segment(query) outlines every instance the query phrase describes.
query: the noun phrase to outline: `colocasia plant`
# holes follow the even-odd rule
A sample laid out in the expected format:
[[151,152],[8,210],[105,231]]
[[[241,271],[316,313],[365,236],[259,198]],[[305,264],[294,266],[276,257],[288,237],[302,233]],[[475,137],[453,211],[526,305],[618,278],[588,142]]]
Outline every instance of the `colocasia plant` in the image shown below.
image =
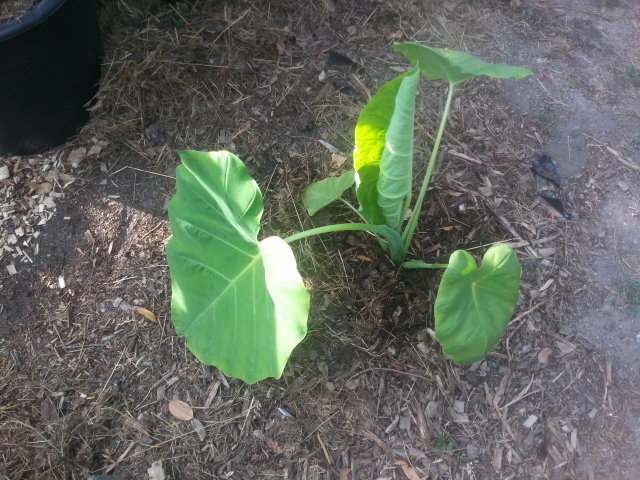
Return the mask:
[[[434,307],[435,335],[445,354],[459,364],[468,364],[479,360],[496,346],[512,315],[518,294],[521,271],[515,252],[504,244],[488,248],[479,269],[472,255],[464,251],[454,251],[447,266],[406,259],[441,142],[456,84],[480,75],[498,78],[521,78],[532,73],[528,70],[503,64],[489,64],[476,57],[456,51],[434,48],[414,43],[399,43],[394,47],[416,67],[384,85],[362,111],[356,126],[353,171],[312,184],[303,194],[303,201],[310,215],[337,199],[354,184],[360,208],[352,207],[364,222],[330,225],[301,232],[284,239],[276,236],[258,240],[264,201],[259,188],[240,159],[229,152],[181,151],[182,164],[177,169],[177,190],[169,205],[169,218],[173,235],[166,248],[172,283],[172,317],[177,333],[185,337],[189,348],[201,362],[218,367],[225,374],[253,383],[268,377],[280,377],[292,350],[306,335],[309,310],[309,294],[297,269],[290,243],[308,236],[338,231],[355,230],[372,232],[395,263],[405,268],[445,268]],[[444,111],[428,165],[416,200],[412,207],[413,134],[416,90],[421,75],[430,80],[445,80],[449,85]]]

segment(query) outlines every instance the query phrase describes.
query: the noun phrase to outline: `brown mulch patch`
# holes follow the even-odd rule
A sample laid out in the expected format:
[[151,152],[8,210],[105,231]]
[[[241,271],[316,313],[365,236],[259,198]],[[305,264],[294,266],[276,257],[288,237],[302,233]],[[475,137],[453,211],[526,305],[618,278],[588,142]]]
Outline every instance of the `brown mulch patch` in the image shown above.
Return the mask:
[[[163,248],[170,235],[165,207],[174,190],[176,150],[230,149],[244,159],[263,189],[266,204],[263,234],[292,233],[314,225],[353,219],[348,209],[336,204],[312,219],[305,214],[298,196],[310,182],[341,172],[340,155],[332,154],[321,141],[349,154],[357,115],[376,90],[408,65],[391,51],[392,41],[418,40],[462,50],[474,43],[487,60],[519,63],[492,50],[492,36],[511,19],[554,19],[542,1],[512,12],[505,2],[350,2],[346,0],[160,3],[141,1],[109,2],[102,13],[106,40],[103,80],[91,122],[73,143],[41,156],[0,158],[9,175],[0,181],[2,304],[0,315],[0,473],[8,478],[82,479],[101,472],[126,478],[148,478],[150,468],[164,471],[168,478],[298,478],[302,479],[449,478],[578,478],[581,455],[622,442],[629,431],[614,412],[632,406],[606,357],[566,319],[578,312],[573,298],[590,287],[583,282],[580,251],[585,231],[551,212],[539,201],[528,165],[537,155],[543,128],[539,120],[514,113],[505,97],[504,81],[477,79],[458,88],[447,137],[411,255],[429,262],[443,262],[460,247],[480,255],[493,242],[506,242],[516,247],[524,265],[521,299],[502,343],[486,359],[471,366],[456,366],[442,355],[432,336],[432,311],[439,272],[399,271],[366,235],[343,234],[303,240],[294,247],[300,268],[312,292],[311,332],[295,352],[282,378],[248,386],[196,361],[173,331],[170,316],[170,282]],[[423,82],[417,106],[416,176],[420,179],[444,101],[445,85]],[[192,407],[195,418],[181,421],[169,412],[169,402],[180,400]],[[593,192],[571,202],[574,213],[590,215]],[[339,52],[362,67],[328,66],[329,51]],[[157,322],[145,318],[135,306],[154,312]]]

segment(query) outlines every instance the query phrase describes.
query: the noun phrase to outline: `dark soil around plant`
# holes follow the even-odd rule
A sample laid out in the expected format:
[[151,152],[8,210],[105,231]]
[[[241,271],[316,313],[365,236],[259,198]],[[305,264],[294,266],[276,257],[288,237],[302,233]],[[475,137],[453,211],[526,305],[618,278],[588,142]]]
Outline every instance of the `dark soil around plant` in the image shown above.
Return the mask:
[[[101,14],[105,41],[103,77],[90,122],[72,142],[38,156],[0,158],[0,476],[13,479],[83,479],[103,473],[126,479],[288,478],[293,479],[635,479],[639,469],[637,423],[640,418],[636,340],[637,324],[630,285],[637,283],[638,186],[636,129],[623,122],[637,117],[638,92],[623,61],[640,65],[638,36],[625,35],[630,51],[617,59],[618,37],[607,28],[633,29],[640,16],[634,5],[595,5],[589,0],[436,2],[322,0],[291,2],[283,0],[167,2],[124,0],[104,3]],[[489,61],[528,67],[536,75],[520,81],[479,78],[460,85],[410,256],[431,263],[446,263],[452,252],[463,247],[479,258],[493,242],[513,245],[523,266],[521,297],[502,342],[481,363],[458,367],[443,355],[433,337],[433,308],[440,272],[398,270],[368,235],[342,233],[301,240],[292,246],[312,299],[308,336],[295,350],[282,378],[247,385],[197,361],[171,327],[171,286],[164,248],[171,234],[167,216],[180,149],[230,150],[243,159],[262,190],[266,204],[261,237],[290,234],[318,225],[358,220],[339,202],[309,218],[299,198],[303,189],[314,181],[342,173],[351,162],[353,131],[359,112],[380,86],[410,66],[391,50],[393,42],[406,40],[465,51]],[[414,175],[422,178],[446,95],[442,82],[423,82],[418,96]],[[541,199],[530,165],[544,151],[550,152],[562,178],[562,200],[572,219],[561,217]],[[195,417],[186,421],[171,413],[169,404],[184,401]],[[602,325],[582,323],[597,312]],[[154,313],[155,321],[143,316],[137,306]]]

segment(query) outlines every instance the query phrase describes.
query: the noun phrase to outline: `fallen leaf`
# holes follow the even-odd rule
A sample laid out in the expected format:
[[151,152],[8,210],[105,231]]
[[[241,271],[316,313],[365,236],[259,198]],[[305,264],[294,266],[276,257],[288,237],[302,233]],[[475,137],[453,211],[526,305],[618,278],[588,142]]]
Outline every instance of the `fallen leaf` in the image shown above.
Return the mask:
[[576,349],[575,345],[567,341],[568,342],[555,341],[556,345],[560,351],[563,356],[572,352]]
[[46,194],[50,193],[53,189],[53,184],[46,182],[40,183],[33,181],[26,185],[31,191],[33,193],[37,195]]
[[139,422],[128,416],[122,416],[123,423],[123,427],[130,431],[134,431],[144,436],[149,437],[151,436],[149,431]]
[[504,446],[499,444],[498,443],[495,447],[493,457],[493,463],[494,467],[498,473],[501,469],[502,465],[502,456],[504,448]]
[[274,439],[268,437],[264,439],[266,443],[268,448],[272,453],[277,454],[282,454],[284,451],[284,447],[280,444]]
[[45,175],[44,179],[48,182],[53,183],[62,181],[65,185],[65,186],[74,181],[77,177],[54,170],[49,170]]
[[100,141],[95,144],[91,146],[88,155],[99,155],[104,147],[108,145],[108,142],[104,141]]
[[348,480],[349,473],[351,472],[351,469],[347,467],[342,467],[340,470],[339,479],[342,480]]
[[394,465],[397,465],[401,467],[406,478],[410,480],[421,480],[421,478],[413,467],[410,466],[407,462],[400,460],[393,462]]
[[318,140],[318,142],[326,148],[331,153],[337,154],[341,154],[343,153],[334,146],[323,140]]
[[538,354],[538,359],[539,363],[543,364],[547,364],[552,353],[552,349],[550,348],[543,348]]
[[145,411],[143,412],[142,412],[138,415],[137,420],[144,428],[149,429],[153,428],[154,424],[154,421],[153,417],[149,411]]
[[59,420],[59,415],[56,406],[51,399],[47,398],[41,402],[41,420],[44,422],[53,422]]
[[478,192],[485,197],[489,197],[493,196],[493,192],[491,187],[478,187]]
[[179,420],[188,421],[193,420],[194,416],[192,408],[185,402],[177,400],[169,402],[169,410],[172,415]]
[[192,419],[191,420],[191,425],[194,429],[200,439],[200,441],[204,441],[206,438],[206,431],[204,426],[198,419],[194,418]]
[[150,311],[144,308],[140,307],[134,307],[134,311],[142,315],[152,322],[157,323],[157,319],[155,315]]
[[347,157],[339,153],[332,153],[331,155],[331,159],[330,164],[332,169],[337,169],[341,167],[346,161]]
[[242,133],[246,132],[250,130],[252,125],[250,121],[248,121],[240,125],[238,132],[234,135],[236,136],[240,135]]
[[72,150],[69,154],[67,158],[67,164],[70,164],[75,169],[79,164],[86,156],[86,148],[80,146],[79,148]]
[[335,12],[336,11],[336,7],[333,1],[334,0],[323,0],[326,6],[327,10],[331,13]]

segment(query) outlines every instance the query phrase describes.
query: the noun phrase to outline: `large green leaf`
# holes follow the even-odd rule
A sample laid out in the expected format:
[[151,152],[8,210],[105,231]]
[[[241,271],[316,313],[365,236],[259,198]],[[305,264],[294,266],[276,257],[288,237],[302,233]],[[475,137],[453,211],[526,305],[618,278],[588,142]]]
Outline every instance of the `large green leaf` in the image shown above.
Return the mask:
[[411,187],[415,93],[419,75],[418,69],[414,69],[383,85],[377,93],[362,111],[356,126],[355,137],[354,165],[356,172],[356,190],[362,216],[371,224],[387,224],[394,228],[402,221],[406,210],[405,200],[411,195]]
[[385,138],[386,143],[382,155],[380,163],[380,172],[378,180],[378,202],[381,208],[387,224],[392,228],[396,228],[403,220],[408,207],[408,201],[411,197],[413,154],[413,139],[416,89],[419,79],[419,71],[416,69],[404,78],[398,90],[395,101],[395,109],[390,121]]
[[519,79],[532,74],[530,70],[524,68],[507,65],[502,63],[492,64],[485,62],[478,57],[453,50],[436,48],[411,42],[404,42],[394,44],[394,51],[400,52],[413,64],[419,67],[423,75],[430,80],[436,80],[443,79],[454,85],[470,78],[483,75],[495,78],[514,78]]
[[263,206],[260,190],[242,162],[232,153],[184,151],[180,154],[183,164],[177,168],[177,190],[169,205],[169,218],[173,235],[166,248],[172,283],[172,318],[177,333],[185,337],[189,348],[200,361],[217,367],[226,374],[253,383],[268,377],[279,377],[293,348],[304,338],[309,307],[309,295],[296,268],[295,260],[288,244],[276,236],[257,242]]
[[434,308],[436,340],[441,344],[444,353],[458,364],[471,364],[481,359],[496,346],[512,315],[518,296],[521,269],[515,253],[512,248],[502,245],[495,245],[486,252],[481,266],[478,270],[475,259],[465,251],[457,251],[452,254],[450,261],[441,281]]
[[318,211],[331,203],[341,197],[344,192],[355,183],[355,170],[350,170],[337,177],[329,177],[318,182],[313,183],[306,188],[302,195],[302,200],[310,216],[315,215]]

